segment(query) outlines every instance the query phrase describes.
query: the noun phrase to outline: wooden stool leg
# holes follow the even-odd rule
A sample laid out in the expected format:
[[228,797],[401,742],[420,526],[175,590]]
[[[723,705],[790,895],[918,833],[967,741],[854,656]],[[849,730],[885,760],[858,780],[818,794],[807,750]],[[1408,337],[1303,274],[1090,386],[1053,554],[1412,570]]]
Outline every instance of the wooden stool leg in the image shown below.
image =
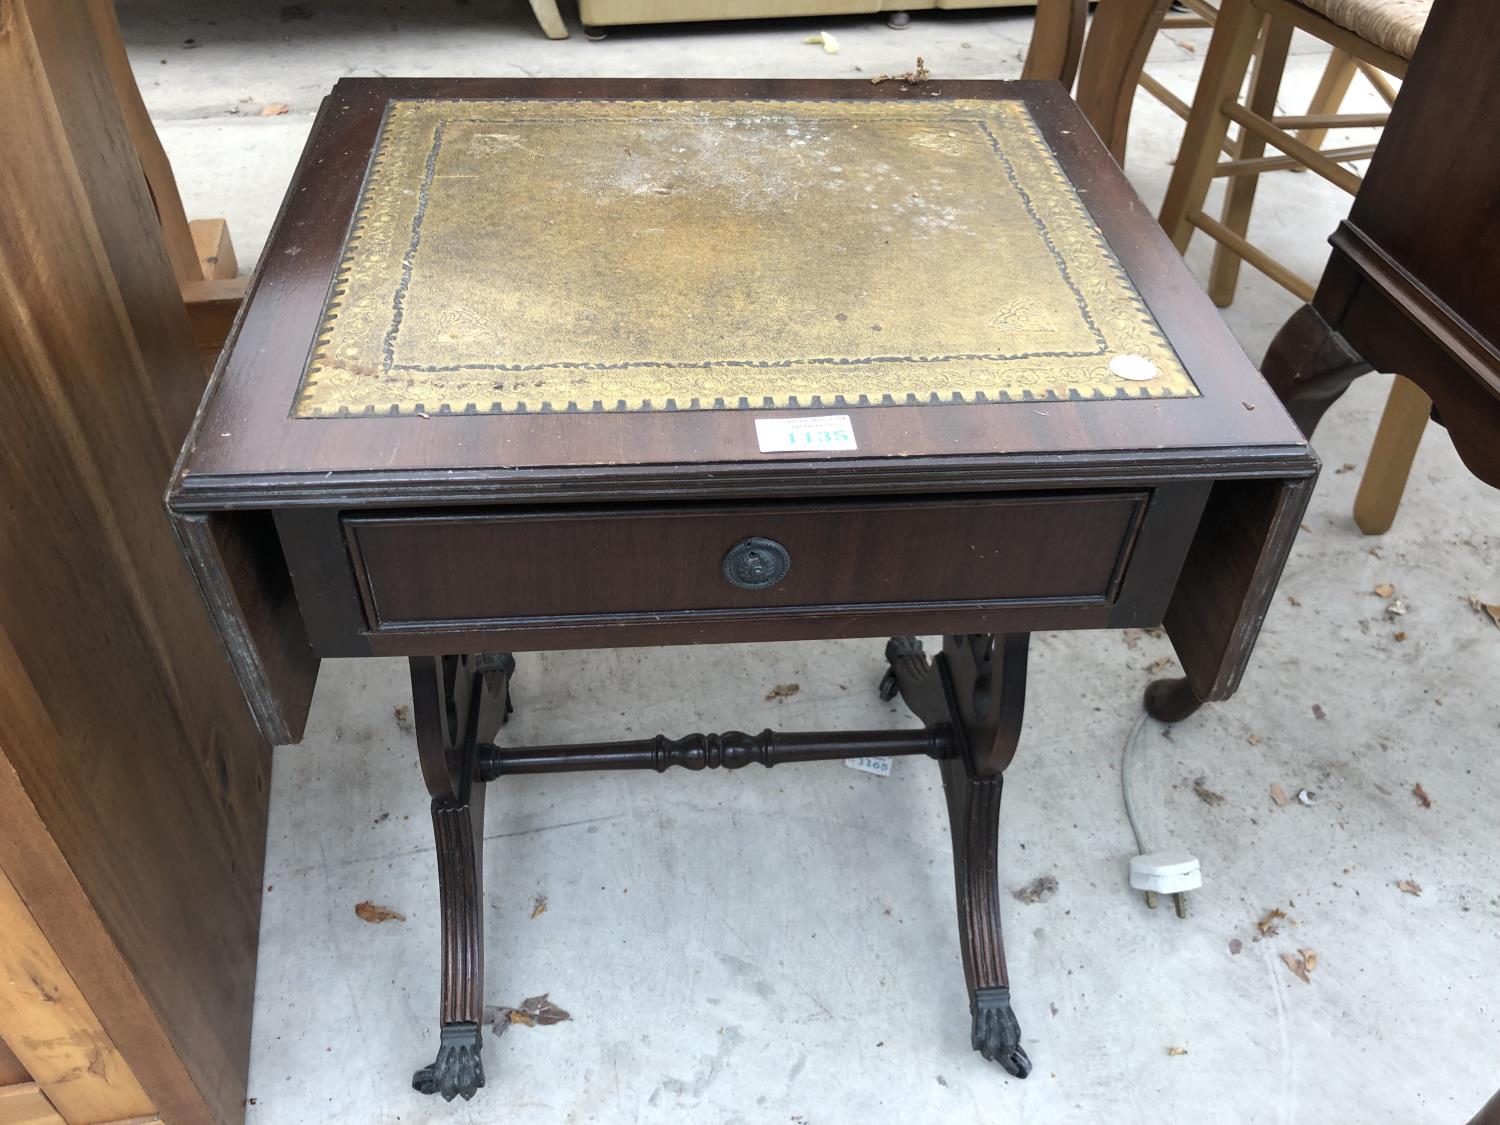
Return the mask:
[[1087,0],[1038,0],[1032,36],[1023,67],[1022,79],[1058,80],[1071,90],[1081,56],[1088,15]]
[[1201,210],[1230,122],[1220,109],[1226,99],[1237,97],[1254,49],[1260,25],[1260,13],[1249,0],[1223,0],[1179,152],[1160,215],[1160,223],[1179,251],[1185,253],[1194,229],[1187,216]]
[[1427,395],[1410,380],[1397,376],[1388,397],[1354,503],[1354,519],[1365,535],[1378,535],[1388,531],[1394,520],[1417,450],[1431,412],[1431,402]]
[[485,1082],[482,1060],[483,975],[483,831],[485,784],[480,780],[479,743],[488,743],[503,721],[509,707],[509,682],[515,662],[507,653],[474,657],[415,657],[410,660],[419,762],[432,799],[432,815],[437,851],[441,928],[440,1042],[436,1062],[415,1072],[412,1086],[421,1093],[470,1099]]
[[[1289,22],[1266,16],[1251,83],[1250,109],[1263,117],[1273,117],[1287,57],[1293,29]],[[1243,238],[1247,233],[1259,179],[1259,174],[1252,173],[1229,178],[1220,222]],[[1219,242],[1215,248],[1208,291],[1211,298],[1219,307],[1227,307],[1233,300],[1239,274],[1241,259],[1231,248]],[[1253,159],[1264,155],[1265,141],[1244,130],[1237,151],[1237,159]]]
[[[1340,49],[1334,48],[1308,108],[1308,115],[1334,114],[1338,112],[1358,69],[1356,62],[1350,55]],[[1315,149],[1320,149],[1324,143],[1328,130],[1324,128],[1306,128],[1296,134],[1298,140]],[[1300,167],[1295,170],[1300,172],[1306,170]]]
[[565,39],[569,37],[566,25],[560,13],[556,0],[529,0],[533,14],[544,33],[550,39]]
[[1136,90],[1149,50],[1168,8],[1170,0],[1112,0],[1099,6],[1088,34],[1078,72],[1076,102],[1120,165],[1125,163],[1129,121]]

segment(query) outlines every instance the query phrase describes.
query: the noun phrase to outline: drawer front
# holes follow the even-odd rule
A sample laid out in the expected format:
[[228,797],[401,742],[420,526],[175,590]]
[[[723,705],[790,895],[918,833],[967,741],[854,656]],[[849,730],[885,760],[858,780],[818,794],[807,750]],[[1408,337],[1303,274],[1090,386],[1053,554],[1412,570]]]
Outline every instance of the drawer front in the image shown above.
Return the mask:
[[549,618],[648,616],[694,611],[1018,603],[1106,605],[1116,596],[1150,493],[1145,490],[952,498],[626,508],[480,511],[471,514],[347,516],[344,529],[369,626],[374,631]]

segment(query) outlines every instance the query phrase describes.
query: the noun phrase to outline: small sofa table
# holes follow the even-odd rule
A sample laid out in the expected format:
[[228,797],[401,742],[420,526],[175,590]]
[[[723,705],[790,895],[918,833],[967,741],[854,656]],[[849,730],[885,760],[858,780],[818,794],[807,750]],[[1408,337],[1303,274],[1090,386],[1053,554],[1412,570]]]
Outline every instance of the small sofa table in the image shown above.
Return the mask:
[[[486,788],[510,774],[559,770],[721,768],[873,755],[928,755],[940,764],[952,823],[959,931],[976,1050],[1020,1078],[1028,1073],[1002,947],[996,844],[1002,779],[1020,738],[1028,636],[1033,630],[1167,626],[1186,677],[1150,691],[1157,714],[1179,714],[1236,689],[1317,473],[1317,461],[1061,87],[1049,82],[342,80],[323,107],[169,490],[172,520],[255,716],[273,743],[300,738],[320,657],[409,657],[419,760],[432,799],[443,932],[438,1056],[414,1084],[450,1099],[482,1087],[482,821]],[[923,725],[907,730],[699,734],[587,745],[519,747],[498,740],[521,650],[890,636],[885,696],[899,692]],[[932,660],[914,636],[947,635]]]

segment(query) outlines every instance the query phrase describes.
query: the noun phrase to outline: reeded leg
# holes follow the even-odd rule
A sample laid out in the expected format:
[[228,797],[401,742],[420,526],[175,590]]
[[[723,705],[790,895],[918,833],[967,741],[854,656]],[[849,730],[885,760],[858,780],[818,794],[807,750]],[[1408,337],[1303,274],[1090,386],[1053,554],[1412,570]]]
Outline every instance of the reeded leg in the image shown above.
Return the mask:
[[507,654],[411,659],[416,734],[423,777],[432,796],[432,815],[437,852],[441,925],[440,1041],[436,1062],[415,1072],[412,1086],[421,1093],[469,1099],[486,1083],[482,1063],[483,960],[483,831],[485,784],[480,780],[477,744],[490,742],[509,710],[509,683],[515,661]]
[[943,663],[950,690],[950,704],[963,730],[964,752],[942,762],[954,851],[959,933],[972,1019],[971,1044],[987,1060],[996,1061],[1014,1077],[1025,1078],[1033,1065],[1020,1043],[1020,1029],[1010,1003],[1009,983],[1003,947],[998,864],[998,837],[1003,775],[1016,750],[1022,724],[1029,634],[999,636],[953,636],[945,639]]
[[1304,305],[1285,323],[1271,343],[1261,367],[1262,374],[1305,435],[1310,436],[1324,413],[1357,377],[1371,370],[1370,366],[1323,317],[1312,305]]
[[1020,1042],[1020,1028],[1012,1009],[1002,936],[998,866],[998,830],[1004,770],[1013,758],[1021,729],[1029,635],[971,635],[947,637],[939,660],[929,663],[915,638],[894,638],[886,649],[892,667],[888,677],[914,712],[930,725],[949,722],[961,735],[961,751],[941,762],[953,841],[959,938],[970,1005],[972,1046],[987,1060],[995,1061],[1019,1079],[1028,1076],[1032,1065]]

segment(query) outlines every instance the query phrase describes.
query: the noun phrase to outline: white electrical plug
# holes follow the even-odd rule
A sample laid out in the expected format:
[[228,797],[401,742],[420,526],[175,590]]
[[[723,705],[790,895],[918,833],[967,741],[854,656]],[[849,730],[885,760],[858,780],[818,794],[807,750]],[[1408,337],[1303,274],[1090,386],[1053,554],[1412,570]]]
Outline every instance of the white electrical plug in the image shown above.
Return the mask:
[[1158,894],[1172,894],[1177,915],[1181,918],[1186,918],[1186,892],[1200,888],[1203,882],[1200,863],[1196,857],[1181,851],[1164,851],[1134,856],[1130,863],[1130,881],[1132,888],[1144,891],[1148,907],[1156,908]]

